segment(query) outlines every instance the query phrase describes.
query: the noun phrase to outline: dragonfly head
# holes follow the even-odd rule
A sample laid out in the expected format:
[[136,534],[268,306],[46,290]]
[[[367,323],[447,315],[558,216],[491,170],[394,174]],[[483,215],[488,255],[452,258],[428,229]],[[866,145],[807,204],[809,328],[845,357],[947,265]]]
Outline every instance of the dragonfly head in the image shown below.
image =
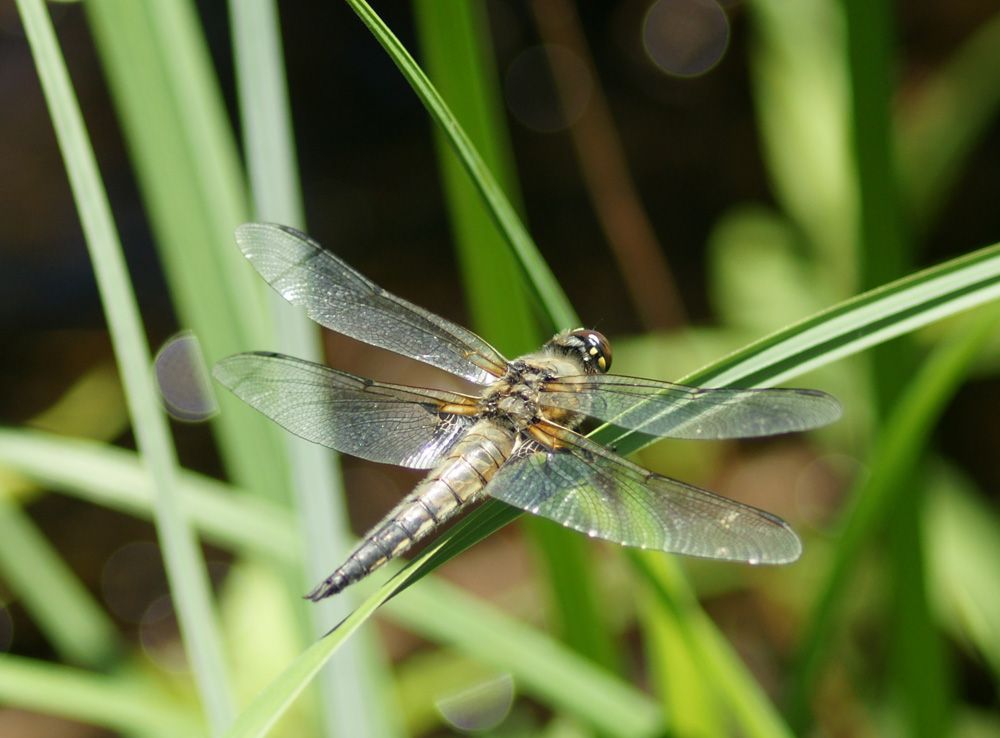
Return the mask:
[[548,342],[548,346],[567,354],[573,355],[581,361],[584,369],[588,373],[605,373],[611,368],[612,354],[610,344],[605,336],[597,331],[582,328],[557,334]]

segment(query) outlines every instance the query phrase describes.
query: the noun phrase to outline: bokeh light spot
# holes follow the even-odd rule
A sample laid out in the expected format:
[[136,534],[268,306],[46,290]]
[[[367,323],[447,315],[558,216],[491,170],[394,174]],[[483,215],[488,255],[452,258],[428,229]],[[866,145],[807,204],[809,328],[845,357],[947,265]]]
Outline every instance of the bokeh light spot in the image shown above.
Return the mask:
[[455,728],[464,732],[482,732],[491,730],[499,725],[507,716],[512,706],[514,697],[514,683],[511,674],[501,674],[494,678],[437,700],[435,706],[444,719]]
[[173,418],[186,422],[203,422],[219,411],[198,339],[191,332],[186,331],[176,335],[167,341],[156,355],[154,362],[155,374],[165,409]]
[[657,0],[648,9],[642,24],[642,42],[647,55],[658,68],[668,74],[681,77],[693,77],[701,75],[713,68],[722,58],[728,45],[730,30],[728,18],[716,0]]
[[[591,96],[592,82],[590,73],[586,65],[576,54],[561,46],[546,45],[529,48],[516,57],[508,68],[505,81],[505,95],[508,108],[515,119],[527,128],[544,133],[551,133],[563,130],[574,124],[585,112]],[[562,101],[553,81],[553,69],[563,85],[563,93],[566,99]]]
[[172,673],[185,673],[189,670],[170,595],[163,595],[155,600],[148,608],[141,621],[139,630],[140,642],[146,655],[161,668]]
[[121,547],[108,558],[102,570],[100,585],[104,600],[111,612],[128,623],[140,623],[152,602],[169,590],[158,545],[150,542],[134,542]]

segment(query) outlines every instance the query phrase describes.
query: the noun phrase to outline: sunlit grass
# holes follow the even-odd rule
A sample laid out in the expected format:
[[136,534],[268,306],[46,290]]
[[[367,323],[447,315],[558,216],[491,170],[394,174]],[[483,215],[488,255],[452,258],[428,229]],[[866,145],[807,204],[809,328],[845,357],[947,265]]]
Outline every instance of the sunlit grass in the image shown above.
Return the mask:
[[[798,301],[785,285],[756,285],[746,268],[727,272],[749,299],[782,307],[760,312],[769,334],[734,350],[684,378],[691,383],[750,386],[787,382],[821,367],[849,389],[859,443],[849,449],[836,431],[821,441],[863,460],[871,474],[856,481],[828,542],[812,534],[822,555],[776,573],[762,601],[790,582],[812,581],[786,596],[790,639],[765,689],[695,597],[701,583],[672,558],[633,551],[612,563],[639,603],[611,601],[586,538],[536,523],[553,630],[465,594],[430,573],[521,513],[491,500],[389,578],[380,574],[337,601],[329,612],[306,609],[298,596],[349,544],[336,493],[338,481],[325,451],[297,445],[226,397],[216,433],[233,486],[176,468],[148,379],[148,353],[128,291],[111,216],[41,2],[19,0],[106,300],[140,451],[14,428],[0,431],[0,528],[0,576],[53,647],[59,662],[0,656],[0,702],[140,735],[390,735],[410,723],[392,697],[392,678],[372,648],[370,621],[376,611],[433,644],[512,676],[516,691],[587,735],[659,735],[666,728],[736,731],[747,736],[789,736],[807,729],[831,668],[848,669],[875,725],[899,724],[933,735],[947,731],[951,713],[971,710],[950,688],[940,659],[948,637],[976,653],[997,680],[997,590],[991,579],[998,520],[972,483],[934,457],[933,428],[997,328],[995,300],[1000,293],[1000,245],[914,273],[918,242],[970,152],[997,114],[996,21],[980,29],[925,86],[928,102],[897,110],[890,104],[891,32],[876,9],[806,0],[793,6],[762,0],[751,3],[751,72],[762,140],[777,203],[769,233],[795,236],[771,253],[778,267],[764,274],[802,275]],[[252,218],[303,223],[275,7],[267,1],[231,4],[246,173],[192,5],[102,0],[85,5],[178,312],[201,339],[211,361],[239,350],[273,348],[318,357],[315,328],[274,302],[231,244],[232,227]],[[512,354],[534,345],[549,328],[579,323],[512,203],[519,203],[484,14],[429,0],[414,5],[425,72],[364,0],[348,0],[352,8],[395,63],[438,126],[442,180],[475,329]],[[37,492],[34,485],[157,522],[199,700],[157,677],[22,509]],[[245,648],[223,655],[194,535],[274,574],[278,585],[259,618],[238,618],[223,606],[225,636],[251,623],[239,643],[292,643],[291,651]],[[865,603],[865,618],[894,618],[891,667],[845,664],[836,649],[859,611],[849,585],[866,575],[866,556],[883,555],[899,586],[897,603]],[[979,310],[909,348],[907,359],[872,380],[855,356],[971,307]],[[625,454],[644,448],[651,439],[606,426],[596,436]],[[720,259],[739,252],[751,218],[715,235]],[[231,701],[233,671],[255,690]],[[230,606],[241,595],[224,586],[217,595]],[[428,667],[423,688],[432,695],[437,672]],[[756,581],[742,571],[732,576],[749,591]],[[297,700],[319,683],[324,697]],[[324,639],[314,637],[346,615],[344,622]],[[886,411],[857,406],[873,399]]]

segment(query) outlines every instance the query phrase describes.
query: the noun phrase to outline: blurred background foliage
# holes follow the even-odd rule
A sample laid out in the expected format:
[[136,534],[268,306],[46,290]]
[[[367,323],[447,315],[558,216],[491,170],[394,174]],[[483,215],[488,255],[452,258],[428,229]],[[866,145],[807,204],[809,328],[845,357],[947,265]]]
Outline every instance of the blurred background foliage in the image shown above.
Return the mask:
[[[212,426],[171,423],[174,451],[148,443],[122,353],[150,354],[180,329],[193,329],[210,362],[237,350],[278,349],[393,382],[448,386],[434,371],[313,328],[268,293],[232,246],[232,227],[251,218],[297,224],[388,290],[477,330],[509,355],[531,349],[573,315],[612,338],[616,372],[673,380],[859,293],[995,242],[1000,234],[1000,127],[1000,14],[989,0],[891,5],[861,0],[641,0],[575,4],[565,0],[384,3],[375,9],[425,70],[514,207],[484,207],[477,187],[424,107],[360,18],[365,4],[106,0],[1,2],[0,312],[5,338],[0,465],[0,735],[58,736],[222,734],[428,736],[475,730],[497,736],[678,735],[1000,735],[1000,589],[998,310],[988,303],[793,380],[835,393],[846,407],[843,421],[814,435],[735,443],[660,442],[637,454],[644,465],[781,514],[803,535],[806,552],[796,565],[774,569],[632,555],[532,519],[504,529],[408,589],[371,618],[385,574],[318,608],[298,599],[419,477],[296,443],[225,396]],[[36,70],[49,15],[76,94],[104,182],[69,186]],[[146,337],[109,336],[107,315],[133,310],[97,291],[80,216],[99,217],[106,193]],[[956,313],[961,298],[928,299],[913,312]],[[306,647],[360,604],[342,637]],[[186,560],[184,535],[198,531],[203,547]]]

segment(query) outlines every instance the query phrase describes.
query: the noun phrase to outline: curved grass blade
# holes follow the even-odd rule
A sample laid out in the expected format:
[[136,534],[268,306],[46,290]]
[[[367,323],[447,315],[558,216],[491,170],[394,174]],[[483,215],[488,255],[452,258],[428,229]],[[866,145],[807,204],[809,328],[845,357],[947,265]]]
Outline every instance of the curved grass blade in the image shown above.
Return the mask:
[[[395,617],[439,642],[448,643],[511,672],[517,683],[527,686],[530,692],[593,726],[603,734],[614,736],[653,736],[663,734],[664,718],[656,704],[645,695],[551,639],[485,605],[477,603],[443,582],[426,582],[424,586],[393,603],[389,608]],[[257,697],[226,734],[226,738],[257,738],[264,736],[323,666],[375,611],[414,581],[408,576],[412,563],[383,585],[329,634],[309,647]],[[453,618],[457,610],[465,614],[460,627],[454,627]]]
[[702,673],[702,680],[712,684],[725,701],[736,718],[743,734],[763,738],[790,738],[793,734],[787,727],[750,671],[744,667],[737,652],[731,648],[709,617],[699,606],[695,595],[679,570],[670,560],[653,552],[632,550],[628,554],[637,571],[656,596],[655,603],[668,611],[671,620]]
[[399,40],[364,0],[346,0],[350,6],[387,52],[427,109],[456,153],[488,205],[490,213],[527,273],[548,317],[557,329],[578,325],[575,312],[501,188],[450,110],[425,74]]
[[[466,300],[472,317],[472,328],[510,357],[536,350],[545,338],[533,317],[522,273],[513,253],[495,227],[488,207],[442,133],[437,136],[440,164],[459,263],[464,279]],[[502,112],[485,8],[473,3],[450,3],[440,0],[423,0],[415,5],[415,16],[428,71],[477,149],[505,192],[516,202],[519,198]],[[600,607],[599,583],[592,578],[587,541],[571,531],[545,521],[528,518],[527,532],[547,575],[543,578],[549,589],[550,621],[565,642],[603,666],[616,670],[623,661]]]
[[[1000,246],[995,245],[937,266],[859,296],[761,340],[683,379],[685,383],[711,386],[767,386],[795,376],[937,320],[1000,297]],[[418,558],[404,576],[400,587],[405,587],[523,514],[498,500],[488,500],[448,533],[440,545]],[[657,439],[605,425],[595,433],[597,439],[614,445],[619,453],[631,453]]]

